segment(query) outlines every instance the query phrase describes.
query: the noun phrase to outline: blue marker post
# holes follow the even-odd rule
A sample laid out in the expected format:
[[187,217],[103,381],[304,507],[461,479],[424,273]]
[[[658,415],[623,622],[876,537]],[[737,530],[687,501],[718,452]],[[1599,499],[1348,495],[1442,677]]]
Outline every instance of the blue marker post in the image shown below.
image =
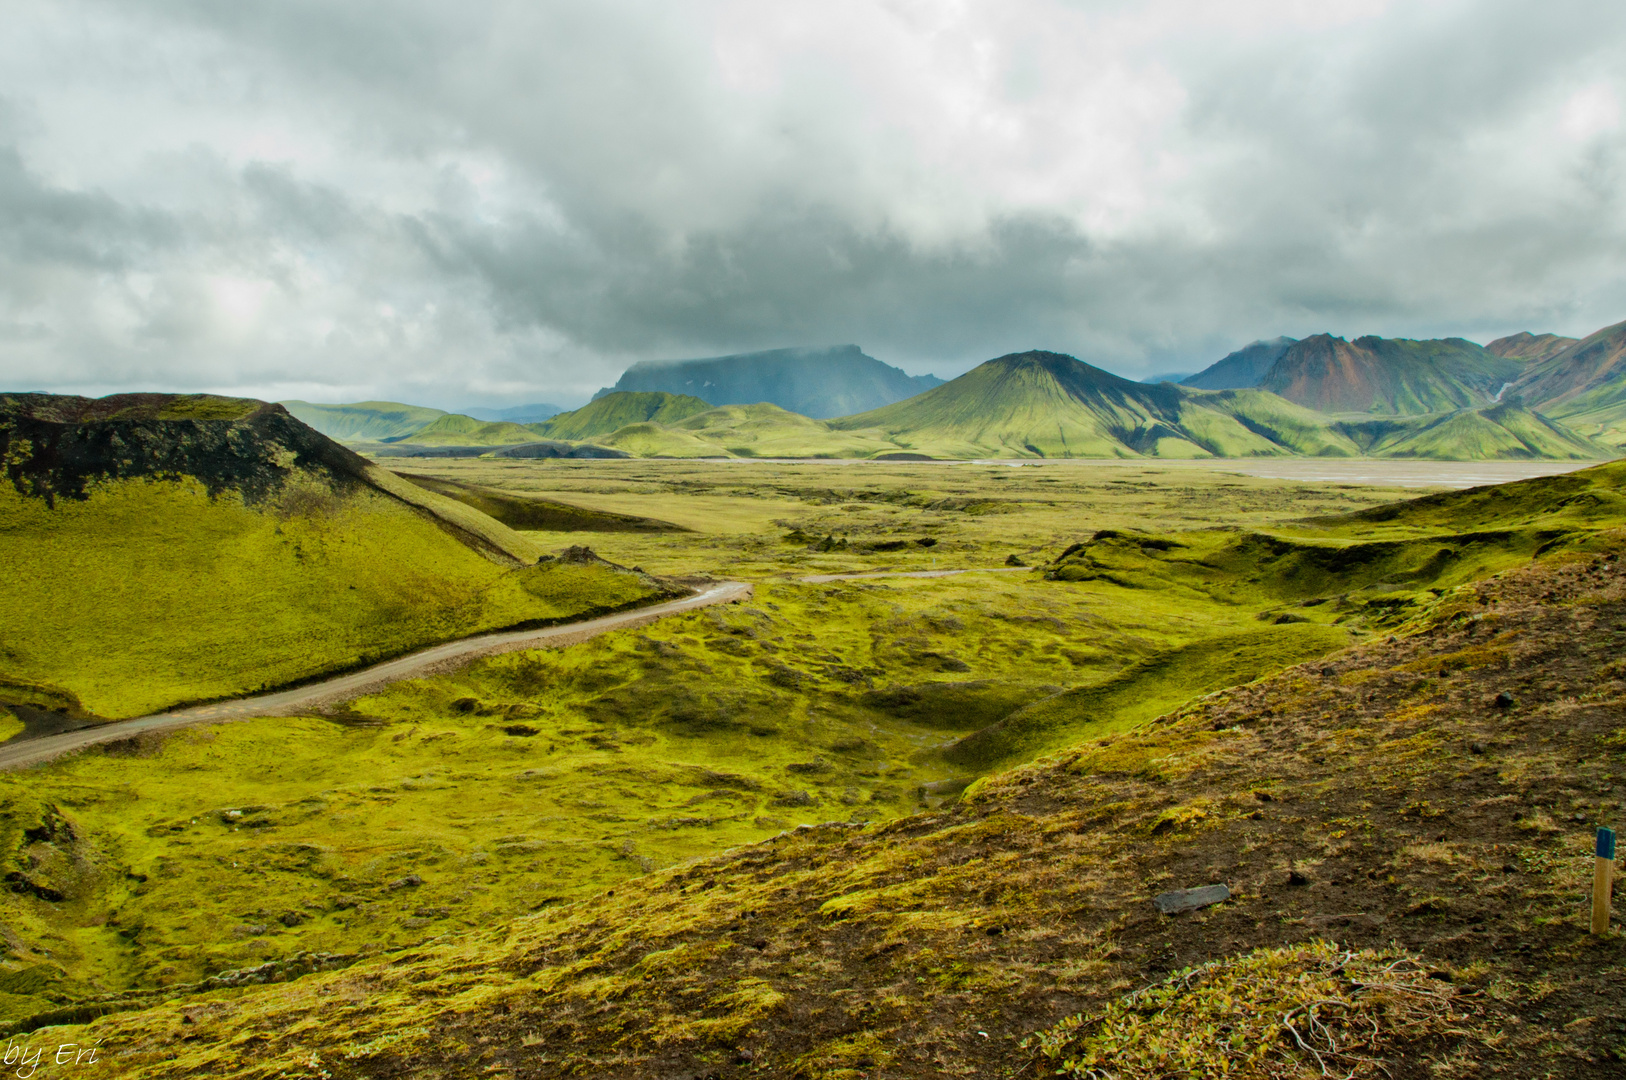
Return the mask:
[[1596,836],[1596,858],[1591,925],[1591,932],[1595,935],[1604,935],[1609,927],[1613,871],[1616,852],[1616,835],[1613,829],[1599,827]]

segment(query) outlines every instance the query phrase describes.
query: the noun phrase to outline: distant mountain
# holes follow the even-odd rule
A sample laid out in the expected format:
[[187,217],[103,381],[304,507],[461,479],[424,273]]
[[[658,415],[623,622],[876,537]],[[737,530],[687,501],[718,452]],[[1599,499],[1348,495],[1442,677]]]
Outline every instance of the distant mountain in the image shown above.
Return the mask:
[[537,426],[537,431],[548,438],[571,440],[583,440],[609,434],[629,425],[652,422],[670,424],[714,408],[711,404],[697,397],[663,392],[614,392],[597,397],[583,408],[561,414]]
[[343,442],[370,442],[405,437],[427,426],[437,418],[447,414],[442,410],[393,402],[371,401],[348,404],[320,404],[292,400],[279,403],[294,417],[327,437]]
[[501,409],[479,408],[471,408],[464,411],[467,416],[486,421],[505,421],[524,424],[529,423],[539,423],[565,411],[562,407],[548,403],[535,403]]
[[1162,382],[1179,383],[1192,376],[1190,372],[1173,372],[1146,376],[1139,380],[1144,384],[1154,385]]
[[1604,328],[1547,359],[1530,365],[1507,393],[1522,398],[1525,404],[1586,434],[1614,446],[1626,446],[1626,321]]
[[[1153,385],[1132,382],[1063,354],[1037,351],[999,357],[913,399],[831,422],[832,429],[874,429],[902,448],[938,457],[1194,457],[1270,455],[1300,453],[1354,454],[1353,445],[1330,434],[1327,420],[1279,399],[1256,393],[1209,394],[1168,383]],[[1276,422],[1244,422],[1255,410],[1266,414]]]
[[847,415],[904,400],[943,383],[932,375],[910,376],[863,353],[856,344],[824,348],[790,348],[704,359],[634,363],[613,387],[601,390],[595,398],[615,392],[656,391],[697,397],[714,406],[766,402],[809,417],[824,418]]
[[1351,342],[1324,333],[1296,342],[1275,362],[1258,384],[1260,388],[1320,412],[1409,415],[1483,408],[1495,403],[1504,386],[1526,373],[1523,362],[1495,355],[1477,344],[1459,338],[1420,341],[1363,336]]
[[543,437],[535,428],[504,421],[487,422],[462,414],[443,414],[423,428],[403,438],[392,440],[395,446],[505,446],[538,441]]
[[1558,422],[1536,414],[1516,404],[1506,403],[1479,410],[1461,410],[1449,413],[1336,423],[1337,430],[1355,442],[1363,456],[1444,460],[1598,460],[1615,456],[1613,450]]
[[1485,346],[1487,351],[1499,356],[1531,362],[1539,362],[1550,358],[1577,343],[1577,339],[1551,334],[1532,334],[1528,332],[1521,332],[1516,334],[1497,339]]
[[1220,390],[1253,387],[1258,385],[1268,371],[1297,340],[1281,336],[1274,339],[1257,341],[1226,356],[1201,372],[1179,380],[1184,385],[1199,389]]

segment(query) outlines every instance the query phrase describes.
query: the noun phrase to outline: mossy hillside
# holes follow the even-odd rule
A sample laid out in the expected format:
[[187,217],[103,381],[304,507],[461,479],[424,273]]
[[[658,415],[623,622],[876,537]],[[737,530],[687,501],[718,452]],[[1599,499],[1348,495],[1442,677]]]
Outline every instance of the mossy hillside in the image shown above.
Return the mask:
[[[0,893],[0,918],[18,932],[17,963],[52,964],[54,994],[81,1000],[93,991],[173,984],[306,951],[351,952],[391,947],[596,892],[649,870],[809,822],[886,819],[917,806],[921,784],[964,774],[935,756],[941,744],[1111,664],[1106,651],[1072,654],[1074,609],[1051,600],[1043,582],[932,590],[910,581],[901,586],[767,586],[749,607],[707,610],[563,649],[507,654],[336,707],[329,717],[219,725],[86,754],[0,781],[0,796],[56,808],[76,838],[47,850],[18,842],[0,848],[59,899]],[[59,873],[42,854],[95,872]],[[423,883],[389,888],[414,873]]]
[[548,438],[578,441],[597,439],[634,424],[655,423],[669,425],[714,408],[707,401],[689,395],[660,392],[615,392],[600,397],[582,408],[556,416],[536,426],[538,432]]
[[1087,739],[1129,729],[1171,711],[1204,694],[1251,681],[1303,661],[1329,654],[1350,643],[1350,633],[1340,628],[1302,623],[1213,637],[1148,656],[1098,684],[1076,688],[1039,700],[965,737],[944,752],[949,761],[980,771],[1030,760]]
[[517,496],[490,488],[438,477],[407,473],[399,475],[412,484],[466,505],[512,529],[542,532],[619,532],[623,531],[656,532],[683,531],[681,527],[653,519],[617,514],[550,500]]
[[0,488],[0,552],[9,571],[0,584],[0,607],[8,614],[0,635],[0,672],[7,678],[63,688],[99,717],[139,716],[179,702],[235,696],[374,661],[428,643],[484,630],[624,605],[655,591],[640,579],[590,566],[507,571],[449,535],[435,520],[373,490],[337,493],[319,477],[292,483],[266,505],[250,506],[235,492],[210,495],[197,480],[130,480],[96,485],[85,500],[47,503]]
[[1358,421],[1340,421],[1335,427],[1354,442],[1365,456],[1393,458],[1425,458],[1435,460],[1601,460],[1617,456],[1618,451],[1567,426],[1510,404],[1483,409]]
[[850,430],[834,426],[831,422],[808,418],[767,403],[723,406],[691,417],[676,425],[678,429],[726,449],[731,456],[775,458],[865,458],[899,449],[896,444],[876,431]]
[[[478,1070],[533,1075],[745,1075],[737,1050],[751,1051],[749,1070],[788,1075],[1030,1075],[1033,1035],[1081,1014],[1104,1036],[1136,1020],[1123,998],[1184,968],[1253,973],[1239,993],[1270,996],[1297,967],[1276,963],[1332,939],[1347,951],[1403,949],[1456,1015],[1415,1041],[1377,1014],[1385,1064],[1395,1073],[1611,1076],[1621,1046],[1610,989],[1621,959],[1618,940],[1590,938],[1584,924],[1593,824],[1614,812],[1625,738],[1617,705],[1625,689],[1608,637],[1626,625],[1626,581],[1617,558],[1548,562],[1443,596],[1408,632],[1193,704],[1164,719],[984,780],[954,806],[864,828],[823,826],[655,873],[582,902],[287,985],[184,999],[48,1034],[52,1042],[98,1040],[128,1076],[415,1075],[452,1077]],[[1153,894],[1216,881],[1229,882],[1231,901],[1174,919],[1154,912]],[[1212,1054],[1224,1044],[1203,1036],[1204,1011],[1173,1002],[1155,1038]],[[1296,1076],[1295,1049],[1267,1040],[1260,1068]],[[1510,709],[1493,704],[1500,689],[1517,698]]]
[[371,401],[346,404],[325,404],[292,400],[280,402],[293,416],[325,435],[342,442],[357,443],[379,442],[401,438],[416,432],[446,413],[442,410],[393,402]]
[[1345,516],[1317,516],[1306,521],[1309,526],[1328,533],[1351,537],[1413,536],[1448,530],[1459,531],[1529,527],[1556,530],[1591,529],[1626,521],[1626,463],[1612,462],[1573,472],[1498,485],[1432,494],[1355,511]]
[[406,446],[506,446],[538,441],[544,437],[536,429],[542,425],[523,425],[507,421],[483,421],[460,414],[444,414],[406,436],[392,441]]

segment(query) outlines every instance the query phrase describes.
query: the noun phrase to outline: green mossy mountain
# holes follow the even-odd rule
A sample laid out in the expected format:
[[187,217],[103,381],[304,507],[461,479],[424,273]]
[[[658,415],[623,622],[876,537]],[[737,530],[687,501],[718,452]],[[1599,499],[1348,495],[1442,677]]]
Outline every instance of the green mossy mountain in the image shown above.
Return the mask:
[[535,431],[548,438],[568,440],[596,439],[633,424],[656,423],[669,425],[713,408],[712,404],[695,396],[654,391],[650,392],[615,392],[598,397],[583,408],[561,414],[537,425]]
[[296,420],[278,404],[200,395],[121,395],[99,400],[32,394],[0,396],[0,559],[9,570],[0,583],[0,699],[63,712],[110,717],[137,715],[184,702],[234,696],[368,663],[435,641],[632,603],[661,591],[639,578],[587,566],[562,570],[538,565],[544,547],[464,503],[426,490],[378,467]]
[[1483,409],[1465,409],[1449,413],[1338,422],[1333,426],[1357,445],[1362,456],[1443,460],[1596,460],[1616,457],[1617,449],[1509,401]]
[[1457,338],[1421,341],[1363,336],[1351,342],[1325,333],[1298,341],[1282,355],[1258,383],[1259,387],[1302,405],[1329,414],[1413,415],[1484,408],[1494,404],[1503,388],[1526,372],[1522,361],[1498,356],[1471,342]]
[[392,441],[395,445],[432,447],[441,446],[506,446],[540,441],[544,436],[537,430],[544,425],[524,425],[508,421],[484,421],[460,414],[443,414],[410,435]]
[[[877,430],[900,448],[938,457],[1121,457],[1144,456],[1188,458],[1290,454],[1300,452],[1343,454],[1354,448],[1328,431],[1326,422],[1281,399],[1244,391],[1203,392],[1168,383],[1149,385],[1127,380],[1063,354],[1035,351],[1000,357],[918,397],[885,408],[830,422],[838,430]],[[1254,426],[1247,421],[1255,410],[1265,418]]]
[[932,375],[912,376],[863,353],[856,344],[824,348],[792,348],[703,359],[636,363],[625,371],[614,387],[600,391],[598,397],[624,391],[657,391],[697,397],[715,406],[768,402],[808,417],[827,418],[855,413],[905,399],[942,383]]
[[393,402],[373,401],[345,404],[324,404],[290,400],[279,402],[292,416],[330,438],[347,443],[379,442],[406,437],[422,429],[446,413],[442,410]]

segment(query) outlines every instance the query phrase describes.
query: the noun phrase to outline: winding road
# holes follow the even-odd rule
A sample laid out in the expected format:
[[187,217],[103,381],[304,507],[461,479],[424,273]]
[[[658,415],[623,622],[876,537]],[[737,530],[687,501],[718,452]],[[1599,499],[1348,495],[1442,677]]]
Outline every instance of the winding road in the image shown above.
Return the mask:
[[498,632],[443,643],[360,670],[307,685],[257,696],[184,708],[145,717],[110,722],[54,735],[0,744],[0,771],[22,769],[86,747],[147,733],[168,731],[197,724],[293,714],[362,695],[391,683],[451,670],[479,657],[540,646],[563,646],[580,642],[606,632],[645,624],[672,614],[749,599],[753,589],[749,583],[732,581],[713,584],[692,596],[588,620],[537,629]]

